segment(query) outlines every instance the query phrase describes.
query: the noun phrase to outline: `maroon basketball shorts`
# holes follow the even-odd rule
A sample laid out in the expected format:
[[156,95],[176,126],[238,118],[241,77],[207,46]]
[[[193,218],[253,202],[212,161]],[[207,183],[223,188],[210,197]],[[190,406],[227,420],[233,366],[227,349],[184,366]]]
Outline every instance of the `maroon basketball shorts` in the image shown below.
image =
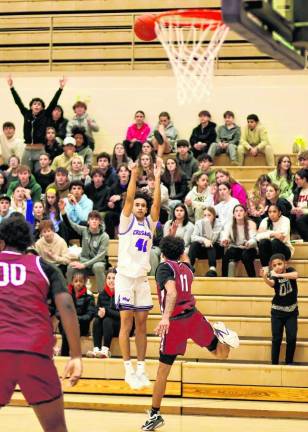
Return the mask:
[[35,354],[16,351],[0,351],[0,363],[1,367],[0,380],[0,406],[4,406],[9,403],[16,386],[18,385],[26,400],[31,405],[36,405],[50,402],[59,398],[63,395],[58,374],[53,362],[50,358]]
[[160,353],[167,355],[184,355],[186,348],[188,339],[192,339],[197,344],[201,347],[205,347],[212,351],[216,349],[217,343],[215,343],[216,339],[211,325],[198,310],[195,309],[186,313],[183,317],[179,316],[171,319],[168,333],[161,338]]

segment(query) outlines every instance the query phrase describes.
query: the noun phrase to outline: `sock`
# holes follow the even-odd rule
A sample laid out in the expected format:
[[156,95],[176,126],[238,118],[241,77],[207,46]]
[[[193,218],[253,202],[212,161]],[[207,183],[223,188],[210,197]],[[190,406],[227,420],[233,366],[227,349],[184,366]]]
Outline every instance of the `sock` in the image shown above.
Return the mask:
[[137,368],[136,370],[137,374],[141,374],[145,372],[145,362],[143,361],[138,361],[137,364]]
[[151,416],[159,414],[160,410],[160,408],[158,408],[152,407],[151,409],[150,416],[153,417]]
[[209,269],[210,270],[216,271],[216,267],[214,266],[210,266]]
[[134,371],[131,360],[127,360],[129,361],[124,361],[125,373],[133,373]]

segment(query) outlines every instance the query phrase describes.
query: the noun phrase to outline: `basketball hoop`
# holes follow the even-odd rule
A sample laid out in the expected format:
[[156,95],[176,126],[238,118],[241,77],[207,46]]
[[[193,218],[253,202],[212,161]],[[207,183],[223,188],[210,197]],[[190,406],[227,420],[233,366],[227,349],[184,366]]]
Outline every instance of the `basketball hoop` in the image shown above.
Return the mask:
[[178,103],[182,105],[197,100],[205,100],[211,94],[214,73],[215,61],[217,58],[219,50],[225,39],[229,29],[223,22],[221,12],[203,9],[193,9],[189,10],[178,10],[165,12],[155,15],[145,15],[136,20],[135,27],[135,32],[138,37],[143,40],[153,40],[156,36],[163,46],[167,54],[176,78],[177,92]]

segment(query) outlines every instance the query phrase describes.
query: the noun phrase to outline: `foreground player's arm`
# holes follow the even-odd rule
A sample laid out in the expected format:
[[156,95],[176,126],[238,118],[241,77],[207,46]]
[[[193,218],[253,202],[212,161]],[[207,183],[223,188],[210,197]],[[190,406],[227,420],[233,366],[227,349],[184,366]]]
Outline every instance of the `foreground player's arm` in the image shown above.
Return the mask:
[[154,170],[155,182],[154,188],[153,203],[151,209],[151,218],[153,222],[157,222],[159,220],[161,205],[161,190],[160,183],[162,164],[162,159],[158,158],[157,159]]
[[266,284],[271,287],[274,287],[275,283],[275,281],[274,280],[269,278],[268,276],[268,272],[267,272],[262,269],[261,268],[260,275],[263,279]]
[[155,333],[160,336],[164,336],[163,335],[168,333],[170,324],[170,317],[174,309],[176,302],[177,296],[176,285],[174,280],[168,280],[165,284],[166,295],[166,299],[164,312],[162,316],[162,318],[157,327],[155,330]]
[[122,212],[124,216],[129,217],[131,214],[133,209],[134,201],[136,190],[138,171],[137,165],[136,163],[132,163],[129,167],[131,171],[131,174],[126,196],[125,203]]
[[275,272],[272,271],[271,274],[272,276],[286,279],[293,280],[291,279],[295,280],[299,277],[298,273],[294,268],[290,267],[289,270],[291,271],[279,274]]

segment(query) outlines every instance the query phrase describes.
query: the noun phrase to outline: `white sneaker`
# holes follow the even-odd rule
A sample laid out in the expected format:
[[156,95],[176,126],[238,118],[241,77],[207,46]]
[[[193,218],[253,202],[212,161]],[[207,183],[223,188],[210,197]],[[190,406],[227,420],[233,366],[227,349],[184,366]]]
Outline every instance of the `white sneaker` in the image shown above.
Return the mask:
[[141,382],[142,388],[145,387],[150,387],[151,385],[151,383],[146,374],[144,370],[143,372],[140,373],[136,372],[136,375],[140,382]]
[[214,333],[218,339],[221,343],[228,345],[233,348],[238,348],[240,344],[239,338],[236,332],[226,328],[225,324],[221,322],[216,322],[218,323],[214,323],[212,327],[213,327]]
[[96,358],[109,358],[111,357],[111,353],[108,347],[104,346],[96,353]]
[[90,358],[94,358],[96,357],[98,352],[100,352],[100,349],[98,347],[94,347],[93,350],[91,350],[87,351],[86,356],[86,357]]
[[126,372],[125,377],[125,382],[134,390],[138,390],[142,388],[142,384],[141,382],[134,371],[130,372]]

